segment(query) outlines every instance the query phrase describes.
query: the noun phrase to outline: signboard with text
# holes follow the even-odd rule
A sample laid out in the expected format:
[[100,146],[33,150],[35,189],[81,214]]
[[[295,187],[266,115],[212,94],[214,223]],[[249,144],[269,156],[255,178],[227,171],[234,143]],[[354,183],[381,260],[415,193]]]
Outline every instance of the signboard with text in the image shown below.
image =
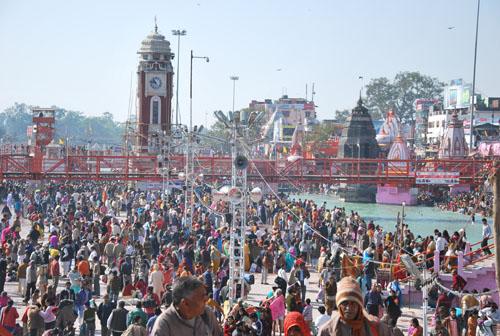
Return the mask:
[[416,185],[455,185],[460,183],[460,172],[416,172]]
[[470,107],[472,91],[472,86],[469,84],[465,84],[461,82],[456,82],[451,85],[444,88],[444,109],[462,109]]

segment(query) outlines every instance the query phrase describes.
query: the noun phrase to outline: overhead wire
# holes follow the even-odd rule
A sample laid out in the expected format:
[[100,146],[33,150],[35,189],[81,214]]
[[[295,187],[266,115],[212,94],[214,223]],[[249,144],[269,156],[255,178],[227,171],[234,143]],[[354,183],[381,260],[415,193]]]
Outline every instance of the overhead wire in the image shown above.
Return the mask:
[[[260,177],[267,187],[281,203],[283,200],[274,190],[269,184],[256,165],[253,159],[250,158],[249,161],[253,166]],[[329,243],[331,246],[337,243],[324,236],[318,231],[306,222],[304,222],[305,225],[318,236]],[[377,261],[372,259],[368,261],[376,264],[390,266],[401,266],[401,263],[394,263]],[[349,255],[352,255],[352,251],[350,251],[343,247],[338,244],[338,248],[340,249]],[[287,213],[291,214],[300,222],[302,219],[293,212],[288,210]],[[246,152],[245,154],[250,157],[248,148],[246,144],[242,144]]]

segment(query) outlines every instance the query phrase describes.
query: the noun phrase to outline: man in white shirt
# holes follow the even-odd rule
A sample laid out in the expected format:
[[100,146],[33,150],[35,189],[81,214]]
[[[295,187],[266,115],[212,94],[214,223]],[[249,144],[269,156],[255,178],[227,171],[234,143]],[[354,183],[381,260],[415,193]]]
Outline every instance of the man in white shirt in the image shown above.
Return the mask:
[[446,239],[443,237],[442,236],[441,232],[438,232],[437,235],[436,244],[436,248],[440,253],[440,254],[444,255],[447,243]]
[[321,327],[323,325],[331,319],[331,317],[330,316],[326,314],[326,310],[324,306],[317,307],[320,314],[316,319],[314,322],[317,329],[319,330]]
[[482,227],[482,237],[483,239],[481,245],[482,250],[485,255],[488,255],[492,254],[488,246],[488,241],[492,234],[491,228],[487,222],[487,218],[483,218],[482,221],[483,226]]
[[255,235],[257,236],[257,239],[261,240],[262,237],[267,233],[265,229],[261,227],[256,231]]

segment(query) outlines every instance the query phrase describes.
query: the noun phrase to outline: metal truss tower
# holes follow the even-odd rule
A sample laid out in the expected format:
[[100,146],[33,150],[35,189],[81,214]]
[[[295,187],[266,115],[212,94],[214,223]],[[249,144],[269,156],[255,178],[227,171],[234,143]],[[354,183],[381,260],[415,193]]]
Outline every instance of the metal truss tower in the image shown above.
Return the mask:
[[244,283],[245,261],[244,256],[245,234],[247,215],[247,159],[240,153],[243,153],[243,134],[244,130],[238,124],[233,124],[231,145],[232,153],[232,184],[229,190],[231,219],[230,228],[230,247],[229,276],[229,295],[233,303],[238,296],[238,284],[240,287],[239,297],[244,298]]

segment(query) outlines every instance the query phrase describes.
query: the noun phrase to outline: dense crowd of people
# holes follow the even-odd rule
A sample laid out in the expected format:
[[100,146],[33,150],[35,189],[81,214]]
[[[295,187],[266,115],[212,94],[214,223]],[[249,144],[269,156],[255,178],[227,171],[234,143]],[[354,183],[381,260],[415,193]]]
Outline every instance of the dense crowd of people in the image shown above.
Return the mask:
[[447,197],[438,205],[441,209],[449,211],[458,212],[466,215],[473,216],[477,214],[484,217],[491,217],[493,214],[493,196],[492,192],[485,192],[481,190],[476,190],[472,192],[465,192],[452,196]]
[[[469,290],[472,298],[484,289],[468,288],[456,271],[457,253],[465,250],[468,243],[464,228],[452,233],[438,230],[426,237],[417,236],[403,223],[396,232],[389,231],[356,213],[340,207],[329,208],[305,199],[269,195],[248,207],[248,224],[244,246],[245,269],[249,275],[243,286],[243,297],[232,298],[229,284],[229,240],[231,220],[228,203],[211,199],[210,187],[201,183],[195,187],[193,213],[186,209],[182,190],[163,195],[156,191],[138,191],[125,185],[93,182],[69,183],[48,183],[40,187],[6,181],[0,185],[0,196],[5,204],[2,209],[1,232],[2,254],[0,260],[0,323],[12,335],[95,335],[97,327],[103,336],[156,335],[280,335],[383,335],[402,334],[396,326],[405,304],[400,283],[410,276],[402,261],[403,255],[409,255],[415,263],[432,268],[436,251],[440,255],[442,271],[453,272],[453,291]],[[435,322],[436,335],[457,335],[456,330],[493,328],[497,320],[496,309],[490,296],[476,305],[465,304],[459,315],[453,315],[450,306],[460,300],[452,293],[434,287],[430,293],[430,305],[436,307]],[[249,300],[257,273],[262,285],[272,281],[272,290],[256,303]],[[16,282],[25,306],[17,305],[4,290],[5,282]],[[487,221],[483,221],[484,254],[492,253],[486,248],[492,232]],[[422,328],[415,318],[406,334],[414,336],[422,335]],[[311,273],[319,273],[317,296],[312,296]],[[459,316],[466,321],[459,329],[456,320]],[[475,318],[478,322],[476,328],[468,321]],[[313,318],[313,309],[318,311],[318,318]],[[24,234],[22,226],[30,226]]]

